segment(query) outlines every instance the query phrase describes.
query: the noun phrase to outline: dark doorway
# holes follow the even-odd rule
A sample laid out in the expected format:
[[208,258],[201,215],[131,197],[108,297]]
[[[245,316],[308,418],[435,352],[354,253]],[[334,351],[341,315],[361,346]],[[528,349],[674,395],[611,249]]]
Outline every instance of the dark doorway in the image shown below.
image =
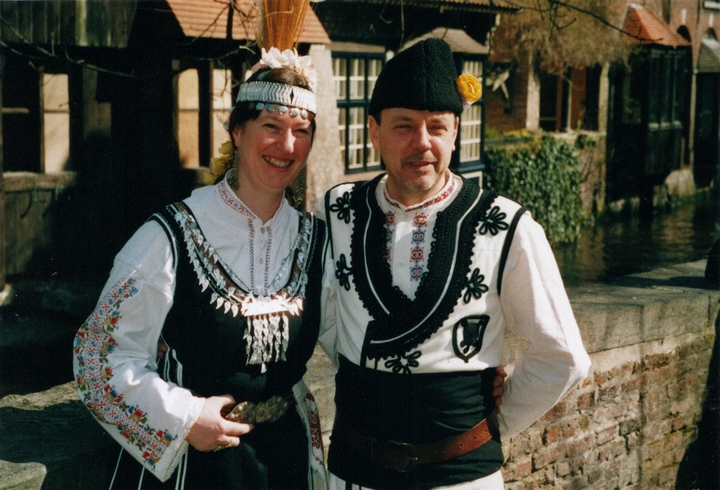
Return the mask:
[[694,174],[696,186],[701,187],[709,186],[716,174],[719,161],[720,115],[720,73],[702,73],[697,75],[697,99],[695,126],[695,147]]

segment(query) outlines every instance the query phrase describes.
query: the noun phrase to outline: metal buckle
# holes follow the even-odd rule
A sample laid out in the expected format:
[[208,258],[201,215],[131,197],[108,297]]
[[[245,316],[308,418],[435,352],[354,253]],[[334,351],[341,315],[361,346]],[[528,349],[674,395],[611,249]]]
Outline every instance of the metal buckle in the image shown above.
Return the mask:
[[243,402],[236,405],[233,409],[226,417],[226,419],[237,422],[244,423],[255,424],[267,422],[274,422],[280,419],[285,413],[289,407],[290,403],[281,396],[275,395],[266,401],[257,403],[249,402]]
[[414,446],[408,443],[401,442],[389,440],[387,443],[389,446],[393,446],[393,450],[401,451],[404,453],[410,453],[407,457],[408,463],[406,467],[402,469],[396,468],[392,468],[398,471],[404,473],[412,471],[416,467],[418,463],[418,457]]

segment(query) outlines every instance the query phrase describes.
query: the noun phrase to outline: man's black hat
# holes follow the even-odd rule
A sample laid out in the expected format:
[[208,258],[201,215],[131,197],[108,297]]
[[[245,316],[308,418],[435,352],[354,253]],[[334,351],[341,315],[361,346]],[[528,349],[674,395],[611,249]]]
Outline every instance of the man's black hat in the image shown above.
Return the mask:
[[430,38],[419,42],[400,52],[385,64],[375,84],[369,108],[369,114],[376,118],[384,108],[403,108],[436,112],[447,111],[460,115],[463,109],[462,100],[456,86],[457,72],[450,47],[444,40]]

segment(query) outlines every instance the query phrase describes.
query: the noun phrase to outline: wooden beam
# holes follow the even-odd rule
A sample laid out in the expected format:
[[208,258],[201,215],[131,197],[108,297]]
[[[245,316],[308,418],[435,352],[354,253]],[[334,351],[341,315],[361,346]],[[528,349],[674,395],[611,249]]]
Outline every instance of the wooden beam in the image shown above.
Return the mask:
[[199,164],[202,167],[208,167],[213,153],[213,95],[212,91],[213,87],[213,73],[214,63],[211,61],[202,62],[197,66],[198,82],[198,98],[199,102],[198,111],[198,142]]
[[[3,170],[3,147],[2,116],[0,115],[0,291],[4,289],[6,282],[6,239],[5,232],[6,228],[5,219],[5,200]],[[5,54],[0,52],[0,114],[2,113],[2,106],[3,82],[5,58]]]

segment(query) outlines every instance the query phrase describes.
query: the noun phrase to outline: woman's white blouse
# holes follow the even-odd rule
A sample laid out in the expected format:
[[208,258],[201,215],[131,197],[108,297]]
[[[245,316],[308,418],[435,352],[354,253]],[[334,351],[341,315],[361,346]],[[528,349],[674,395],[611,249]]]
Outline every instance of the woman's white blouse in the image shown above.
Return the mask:
[[[116,256],[113,267],[96,308],[79,331],[75,343],[74,367],[79,396],[113,438],[163,480],[170,476],[187,448],[186,435],[204,408],[204,399],[193,395],[190,391],[161,379],[157,373],[157,348],[165,318],[173,303],[176,276],[171,245],[163,228],[156,221],[148,221],[140,227]],[[295,240],[299,226],[298,213],[284,200],[273,218],[264,223],[244,205],[223,181],[217,185],[198,189],[185,201],[194,214],[203,233],[226,264],[257,294],[263,294],[278,273],[288,276],[292,271],[282,269],[281,264]]]

